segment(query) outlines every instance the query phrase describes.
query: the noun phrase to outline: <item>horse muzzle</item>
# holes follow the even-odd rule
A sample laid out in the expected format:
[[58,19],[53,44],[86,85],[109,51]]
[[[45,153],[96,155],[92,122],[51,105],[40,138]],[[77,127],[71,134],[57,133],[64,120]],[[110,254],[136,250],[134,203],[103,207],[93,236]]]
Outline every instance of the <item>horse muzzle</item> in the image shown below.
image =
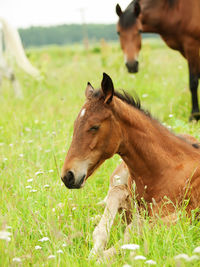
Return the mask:
[[129,73],[137,73],[139,70],[139,62],[135,60],[134,61],[130,61],[125,64],[127,68]]
[[76,183],[76,181],[75,176],[73,172],[74,171],[67,171],[65,175],[61,177],[61,179],[65,185],[68,189],[81,189],[79,188],[83,187],[84,180],[86,176],[85,174],[80,177]]

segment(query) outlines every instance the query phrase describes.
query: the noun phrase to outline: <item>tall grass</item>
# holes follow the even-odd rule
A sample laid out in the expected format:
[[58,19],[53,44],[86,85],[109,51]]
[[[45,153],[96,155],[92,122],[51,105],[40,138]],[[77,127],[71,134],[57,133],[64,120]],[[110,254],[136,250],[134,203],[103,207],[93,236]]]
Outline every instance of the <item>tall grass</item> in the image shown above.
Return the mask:
[[[151,111],[152,115],[160,120],[177,133],[189,133],[199,138],[199,123],[187,123],[191,107],[188,86],[188,74],[186,62],[178,53],[166,48],[162,42],[146,40],[140,58],[140,72],[136,75],[128,74],[123,63],[123,56],[118,44],[99,44],[91,46],[89,51],[85,51],[82,46],[53,47],[29,50],[28,55],[30,59],[41,71],[44,79],[35,81],[16,68],[17,76],[23,89],[24,99],[16,99],[9,81],[3,81],[0,96],[0,230],[5,230],[11,233],[10,241],[0,240],[0,266],[13,266],[17,265],[28,266],[105,266],[122,266],[126,264],[133,266],[141,266],[148,265],[141,261],[134,260],[135,255],[144,255],[148,260],[152,259],[160,266],[200,266],[200,260],[186,261],[173,259],[177,254],[185,253],[192,257],[194,248],[200,245],[200,239],[199,222],[194,220],[190,223],[189,219],[182,214],[177,224],[170,227],[164,226],[159,222],[151,229],[147,219],[144,223],[143,231],[140,237],[134,230],[131,237],[131,243],[140,244],[140,249],[135,253],[127,251],[123,252],[107,262],[98,263],[96,259],[87,259],[92,246],[92,233],[99,220],[96,215],[102,214],[103,208],[96,204],[105,197],[109,184],[109,177],[119,162],[118,155],[106,161],[88,181],[82,190],[67,190],[60,181],[60,170],[72,137],[73,123],[85,99],[84,93],[88,80],[95,87],[99,87],[103,72],[107,72],[113,79],[116,88],[126,89],[130,93],[136,91],[140,98],[144,107]],[[111,233],[111,239],[108,246],[116,245],[119,239],[123,238],[123,232],[124,228],[121,223],[121,216],[118,215]]]

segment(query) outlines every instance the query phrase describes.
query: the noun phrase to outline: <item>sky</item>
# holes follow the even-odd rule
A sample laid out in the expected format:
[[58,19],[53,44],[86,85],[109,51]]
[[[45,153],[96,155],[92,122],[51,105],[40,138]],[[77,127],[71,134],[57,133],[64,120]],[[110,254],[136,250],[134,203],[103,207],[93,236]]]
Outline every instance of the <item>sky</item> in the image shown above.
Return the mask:
[[77,23],[82,23],[83,20],[86,23],[116,23],[117,19],[117,16],[115,12],[115,7],[118,2],[123,9],[123,11],[132,0],[0,0],[0,16],[6,19],[14,26],[18,28],[26,28],[30,26],[45,26],[62,24]]

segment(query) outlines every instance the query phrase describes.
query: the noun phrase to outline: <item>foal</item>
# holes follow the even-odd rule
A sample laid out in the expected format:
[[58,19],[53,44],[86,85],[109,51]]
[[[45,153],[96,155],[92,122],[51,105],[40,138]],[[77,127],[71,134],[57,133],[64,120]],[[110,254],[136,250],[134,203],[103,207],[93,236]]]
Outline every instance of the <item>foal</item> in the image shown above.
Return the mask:
[[189,199],[187,210],[189,212],[200,205],[200,152],[197,148],[197,144],[192,145],[191,142],[197,142],[193,137],[187,136],[187,141],[182,137],[178,137],[170,132],[156,120],[150,117],[148,113],[141,109],[139,100],[136,100],[124,93],[124,95],[114,91],[113,80],[104,72],[100,90],[94,90],[89,82],[86,91],[86,102],[83,106],[74,124],[74,130],[72,142],[66,157],[62,170],[62,180],[68,189],[83,188],[88,177],[107,159],[111,157],[115,154],[119,154],[123,160],[122,164],[116,169],[113,178],[120,177],[118,185],[114,183],[108,195],[104,216],[97,227],[94,232],[94,253],[100,250],[104,249],[109,233],[111,227],[118,209],[123,208],[130,212],[130,200],[133,198],[132,189],[133,182],[136,186],[135,192],[137,203],[141,209],[145,201],[150,216],[159,215],[165,220],[169,220],[174,216],[176,209],[176,204],[181,205],[184,199]]
[[141,33],[158,33],[169,47],[178,51],[186,58],[189,68],[189,73],[190,89],[192,96],[192,110],[190,119],[200,120],[200,115],[197,92],[198,86],[198,80],[200,77],[200,0],[153,0],[133,0],[123,13],[119,5],[116,6],[116,12],[119,17],[117,28],[122,49],[124,53],[126,66],[130,72],[138,72],[138,57],[141,46]]

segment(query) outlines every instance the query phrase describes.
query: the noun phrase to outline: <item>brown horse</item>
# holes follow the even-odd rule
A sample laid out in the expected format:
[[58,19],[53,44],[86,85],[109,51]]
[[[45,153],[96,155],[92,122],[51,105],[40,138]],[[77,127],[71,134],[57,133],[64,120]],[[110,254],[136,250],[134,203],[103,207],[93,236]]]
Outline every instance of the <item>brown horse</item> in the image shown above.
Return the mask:
[[192,110],[190,120],[194,119],[199,120],[200,116],[197,91],[198,87],[198,80],[200,77],[200,1],[198,0],[150,0],[133,0],[123,13],[119,5],[116,6],[116,12],[119,17],[119,20],[117,26],[117,31],[119,35],[121,46],[125,56],[125,60],[128,71],[133,73],[138,71],[138,57],[141,46],[141,33],[158,33],[169,47],[178,51],[188,60],[189,72],[190,89],[192,96]]
[[94,238],[95,244],[93,252],[103,249],[106,243],[111,226],[118,209],[123,208],[130,211],[130,199],[133,198],[132,189],[134,183],[136,187],[135,195],[138,205],[142,208],[145,201],[150,217],[158,214],[165,220],[171,220],[176,212],[176,204],[182,205],[184,199],[190,199],[186,209],[188,212],[200,206],[200,151],[198,148],[197,140],[190,136],[180,137],[176,136],[154,119],[140,107],[140,101],[134,99],[125,93],[124,95],[114,91],[113,83],[110,77],[104,73],[100,90],[94,90],[89,82],[85,92],[86,98],[86,102],[83,106],[74,124],[74,130],[72,142],[66,157],[62,170],[62,180],[68,189],[81,188],[84,186],[87,179],[105,160],[111,157],[115,154],[119,154],[123,160],[112,176],[112,185],[107,200],[107,206],[101,221],[94,233]]

